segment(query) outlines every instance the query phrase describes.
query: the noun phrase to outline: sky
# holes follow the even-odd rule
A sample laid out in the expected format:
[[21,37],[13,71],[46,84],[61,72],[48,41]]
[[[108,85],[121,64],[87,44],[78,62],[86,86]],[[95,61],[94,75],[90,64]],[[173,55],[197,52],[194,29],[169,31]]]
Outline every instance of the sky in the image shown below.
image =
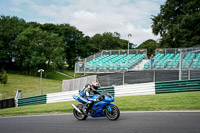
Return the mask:
[[[23,19],[27,22],[34,21],[42,24],[47,23],[52,23],[56,24],[67,23],[81,31],[86,35],[91,37],[99,32],[101,34],[105,32],[116,32],[120,33],[122,39],[130,40],[130,42],[138,45],[145,41],[149,39],[157,40],[160,36],[153,35],[151,26],[152,24],[152,15],[157,15],[160,10],[160,5],[164,4],[166,0],[0,0],[0,15],[5,15],[16,16]],[[128,33],[132,35],[131,37],[128,37]]]

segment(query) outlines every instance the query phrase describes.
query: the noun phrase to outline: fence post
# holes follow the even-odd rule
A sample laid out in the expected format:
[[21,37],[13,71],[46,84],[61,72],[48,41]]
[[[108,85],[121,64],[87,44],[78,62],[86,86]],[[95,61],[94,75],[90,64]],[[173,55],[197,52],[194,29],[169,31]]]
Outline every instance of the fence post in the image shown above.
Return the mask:
[[123,84],[124,86],[125,76],[125,70],[123,73]]
[[189,67],[188,72],[188,80],[190,80],[190,76],[191,74],[190,73],[191,71]]
[[179,68],[179,80],[183,79],[182,78],[182,49],[180,49],[180,55]]

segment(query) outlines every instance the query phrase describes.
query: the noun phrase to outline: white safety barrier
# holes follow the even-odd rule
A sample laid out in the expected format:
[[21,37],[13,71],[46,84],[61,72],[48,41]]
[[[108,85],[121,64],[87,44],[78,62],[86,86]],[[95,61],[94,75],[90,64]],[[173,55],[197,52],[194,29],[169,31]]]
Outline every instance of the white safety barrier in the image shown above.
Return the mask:
[[[150,95],[155,94],[155,82],[148,82],[150,83],[133,84],[126,85],[114,86],[114,89],[115,97],[123,96],[140,95]],[[79,91],[77,90],[73,90],[75,91],[68,91],[56,93],[53,93],[47,94],[47,101],[46,103],[64,102],[67,101],[74,101],[72,95],[79,95]]]
[[97,77],[96,75],[92,75],[92,76],[83,77],[69,80],[63,80],[62,85],[62,90],[63,92],[66,91],[78,90],[82,88],[87,84],[91,83],[92,81],[96,81],[96,77]]
[[64,92],[54,93],[47,94],[47,102],[45,103],[53,103],[58,102],[73,101],[74,100],[72,96],[73,95],[78,95],[79,91],[77,90],[73,91],[68,91]]
[[150,95],[155,94],[155,82],[149,82],[149,83],[133,84],[125,85],[115,86],[115,97],[124,96],[139,95]]

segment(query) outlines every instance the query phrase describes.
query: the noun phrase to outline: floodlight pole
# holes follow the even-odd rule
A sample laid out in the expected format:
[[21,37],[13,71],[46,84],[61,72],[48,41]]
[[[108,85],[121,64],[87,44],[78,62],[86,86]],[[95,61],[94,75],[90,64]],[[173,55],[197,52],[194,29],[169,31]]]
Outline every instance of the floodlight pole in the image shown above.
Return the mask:
[[126,55],[129,55],[129,37],[133,36],[130,34],[128,34],[128,53],[127,51],[128,54]]
[[[129,56],[129,37],[133,36],[130,34],[128,34],[128,46],[127,57]],[[129,57],[127,60],[127,70],[128,72],[128,67]]]
[[40,86],[41,94],[43,94],[42,83],[42,72],[44,72],[44,70],[43,69],[39,69],[38,72],[40,72]]
[[128,42],[128,48],[127,55],[129,55],[129,39]]

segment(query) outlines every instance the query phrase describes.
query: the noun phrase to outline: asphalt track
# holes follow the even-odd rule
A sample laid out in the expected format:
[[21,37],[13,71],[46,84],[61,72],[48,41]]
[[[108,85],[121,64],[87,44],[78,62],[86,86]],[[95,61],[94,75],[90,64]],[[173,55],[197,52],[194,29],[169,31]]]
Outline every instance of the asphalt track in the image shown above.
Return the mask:
[[145,133],[200,133],[200,112],[127,112],[123,112],[120,117],[117,121],[111,121],[106,118],[94,118],[88,117],[88,119],[84,121],[80,121],[76,120],[73,114],[50,115],[38,116],[13,117],[0,118],[0,133],[87,133]]

